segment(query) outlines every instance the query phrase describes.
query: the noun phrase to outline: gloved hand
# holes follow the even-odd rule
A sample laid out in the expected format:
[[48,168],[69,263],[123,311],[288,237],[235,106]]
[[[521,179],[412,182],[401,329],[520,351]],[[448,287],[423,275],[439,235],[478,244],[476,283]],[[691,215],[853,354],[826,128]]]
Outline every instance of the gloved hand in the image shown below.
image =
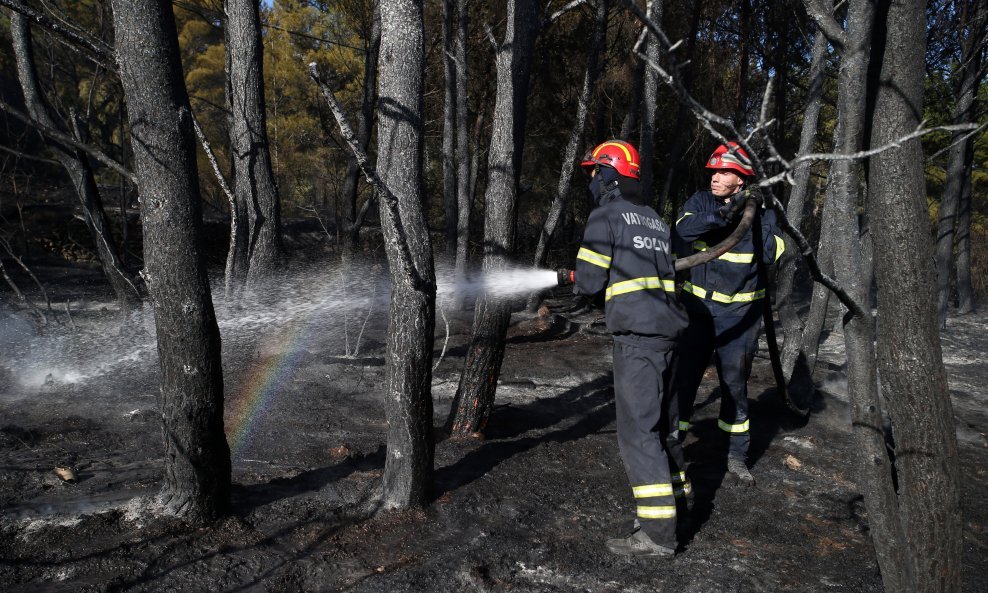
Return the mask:
[[737,214],[743,210],[748,194],[747,192],[742,191],[730,197],[728,201],[724,205],[719,208],[719,213],[722,218],[730,223],[737,215]]

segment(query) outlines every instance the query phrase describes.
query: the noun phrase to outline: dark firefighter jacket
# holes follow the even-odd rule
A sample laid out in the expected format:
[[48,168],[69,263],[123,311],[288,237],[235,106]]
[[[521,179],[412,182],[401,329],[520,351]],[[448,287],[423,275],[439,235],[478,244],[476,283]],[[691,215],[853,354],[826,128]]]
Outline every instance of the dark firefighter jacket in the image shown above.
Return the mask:
[[671,231],[651,207],[633,203],[621,197],[621,192],[616,188],[601,196],[598,207],[591,211],[576,262],[574,293],[591,296],[605,290],[605,315],[607,329],[619,340],[624,336],[646,336],[654,338],[653,345],[675,340],[687,325],[688,318],[675,293],[675,276],[671,246]]
[[[731,250],[709,263],[691,268],[688,273],[689,279],[683,284],[683,290],[703,300],[713,315],[743,315],[751,303],[765,297],[765,286],[758,273],[757,257],[767,264],[777,261],[784,251],[784,240],[776,234],[776,214],[770,210],[761,210],[749,230]],[[724,203],[709,191],[701,191],[692,195],[685,203],[677,218],[675,229],[675,250],[678,257],[686,257],[714,246],[730,235],[740,221],[740,214],[730,224],[721,217],[718,210]],[[758,234],[761,239],[757,246],[754,237]]]

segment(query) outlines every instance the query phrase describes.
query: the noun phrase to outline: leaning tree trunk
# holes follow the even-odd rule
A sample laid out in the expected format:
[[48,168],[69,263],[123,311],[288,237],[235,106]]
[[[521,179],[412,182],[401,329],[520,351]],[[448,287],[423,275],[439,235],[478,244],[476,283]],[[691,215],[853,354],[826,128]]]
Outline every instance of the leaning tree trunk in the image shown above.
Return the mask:
[[[967,151],[973,147],[964,138],[966,131],[959,131],[952,134],[945,184],[940,208],[936,240],[936,261],[938,297],[938,324],[945,328],[949,305],[951,273],[954,261],[955,230],[959,211],[960,196],[965,182],[964,174]],[[984,0],[976,0],[972,5],[966,25],[967,35],[961,42],[961,59],[957,66],[959,73],[959,82],[956,93],[956,100],[952,115],[952,123],[956,125],[973,123],[978,117],[974,108],[982,76],[980,59],[984,49]]]
[[182,74],[177,36],[171,4],[151,0],[115,0],[112,5],[117,59],[127,107],[144,231],[144,274],[155,315],[160,369],[160,397],[165,445],[163,490],[158,498],[166,510],[200,525],[229,511],[231,474],[230,455],[223,424],[223,389],[220,336],[213,308],[204,255],[201,204],[191,112]]
[[[382,181],[398,199],[397,210],[386,207],[382,198],[380,212],[387,255],[391,272],[392,291],[387,344],[387,387],[385,402],[388,425],[387,443],[388,447],[384,476],[384,509],[427,505],[432,494],[434,461],[433,406],[431,395],[431,373],[436,290],[430,239],[422,207],[423,187],[423,31],[422,0],[391,0],[380,5],[382,34],[380,56],[378,164]],[[402,263],[408,255],[412,261]]]
[[[587,66],[580,95],[577,99],[577,109],[576,118],[563,154],[563,160],[555,198],[551,204],[549,212],[541,230],[534,257],[534,268],[541,268],[545,266],[550,242],[555,234],[561,215],[567,207],[571,181],[577,158],[577,151],[583,136],[590,99],[599,74],[599,59],[602,46],[603,36],[607,21],[608,0],[596,0],[593,35],[587,54]],[[527,306],[529,310],[535,310],[539,302],[539,293],[534,293],[529,299]]]
[[246,258],[247,262],[246,278],[249,284],[265,278],[277,271],[282,255],[280,203],[273,176],[266,125],[263,76],[263,48],[260,29],[259,4],[256,0],[224,0],[224,7],[227,18],[226,26],[227,60],[227,93],[230,110],[229,120],[230,146],[234,197],[238,211],[246,215],[248,225],[245,233],[237,232],[238,236],[245,235]]
[[[936,273],[927,229],[929,225],[921,142],[916,138],[871,157],[868,210],[873,225],[879,310],[877,340],[879,369],[895,436],[899,494],[899,517],[907,542],[908,567],[914,570],[916,581],[908,590],[919,592],[959,591],[962,540],[956,431],[942,357],[936,310]],[[891,3],[885,27],[884,53],[875,57],[881,61],[874,117],[871,122],[872,146],[884,146],[917,129],[922,115],[925,71],[926,3],[920,0],[905,0]]]
[[[647,203],[654,205],[658,213],[663,213],[664,203],[655,203],[654,187],[655,171],[654,163],[655,157],[654,143],[657,112],[658,106],[658,73],[654,68],[645,67],[642,93],[640,139],[639,143],[640,171],[642,195]],[[653,22],[661,26],[663,8],[663,0],[647,0],[647,16]],[[660,41],[653,36],[648,36],[646,42],[646,56],[654,63],[659,63],[660,57]]]
[[[797,365],[806,366],[806,357],[802,350],[802,336],[805,325],[799,316],[794,301],[794,284],[800,258],[799,249],[791,237],[786,236],[786,249],[779,264],[777,275],[776,300],[784,339],[780,354],[785,380],[790,384],[789,391],[802,406],[809,399],[806,392],[812,389],[812,383],[792,384],[793,370]],[[819,115],[822,105],[822,94],[824,74],[824,62],[827,52],[827,38],[818,31],[813,47],[809,77],[809,85],[803,113],[803,122],[798,152],[803,155],[812,152],[816,140]],[[794,182],[786,208],[786,214],[791,224],[796,228],[800,228],[804,213],[809,185],[810,163],[804,162],[798,165],[793,173]],[[796,376],[807,376],[806,372]]]
[[[511,0],[508,4],[507,27],[503,41],[497,50],[497,96],[490,149],[486,198],[483,271],[490,273],[506,267],[514,247],[516,227],[517,187],[522,156],[530,67],[538,23],[539,4],[535,0]],[[447,425],[452,435],[460,437],[483,431],[492,409],[505,346],[505,338],[511,312],[509,300],[486,294],[477,300],[471,337],[462,374]]]
[[[102,203],[102,199],[88,157],[79,151],[62,147],[53,143],[51,147],[57,159],[66,171],[78,196],[86,224],[95,246],[104,273],[115,293],[117,300],[125,311],[139,306],[141,297],[130,276],[124,269]],[[33,52],[32,37],[27,17],[16,11],[11,11],[11,34],[18,75],[28,112],[34,120],[49,128],[56,129],[60,128],[50,113],[48,104],[39,85]],[[121,215],[126,226],[126,212],[121,209]]]

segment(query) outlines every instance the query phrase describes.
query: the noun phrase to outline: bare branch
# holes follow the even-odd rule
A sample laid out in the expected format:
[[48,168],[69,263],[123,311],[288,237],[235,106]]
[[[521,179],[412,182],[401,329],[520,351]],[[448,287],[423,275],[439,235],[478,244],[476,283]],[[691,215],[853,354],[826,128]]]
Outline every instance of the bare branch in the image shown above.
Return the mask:
[[424,283],[415,270],[400,215],[398,199],[378,175],[367,155],[362,149],[357,138],[332,90],[321,77],[316,63],[312,62],[308,66],[310,76],[322,91],[330,108],[337,122],[342,136],[354,154],[358,164],[364,173],[366,181],[377,189],[394,225],[398,239],[399,264],[405,276],[420,286]]
[[221,189],[227,198],[233,213],[234,209],[234,194],[220,168],[215,154],[198,121],[193,112],[192,117],[193,126],[196,134],[205,153]]
[[58,161],[28,154],[0,144],[0,150],[10,153],[17,157],[59,166],[62,165]]
[[542,23],[542,29],[550,25],[563,15],[583,5],[587,4],[589,0],[573,0],[568,3],[544,19]]
[[83,32],[76,31],[56,21],[16,0],[0,0],[0,5],[6,6],[10,9],[21,14],[43,28],[53,32],[68,42],[67,47],[76,52],[78,47],[87,51],[88,57],[101,66],[111,71],[116,71],[113,67],[115,61],[113,49],[102,41]]
[[[44,286],[27,265],[23,262],[21,258],[15,255],[8,241],[4,238],[0,238],[0,244],[6,252],[10,258],[14,260],[34,282],[38,288],[46,304],[47,311],[53,313],[51,301]],[[42,311],[32,302],[27,299],[16,286],[0,262],[0,268],[5,279],[19,297],[23,303],[29,306],[42,320],[46,326],[48,323],[48,318],[44,311]]]
[[[742,138],[732,121],[713,113],[695,99],[683,85],[675,62],[670,66],[668,71],[645,55],[639,53],[639,57],[658,72],[665,82],[673,89],[679,100],[687,106],[710,133],[723,144],[735,139],[747,153],[754,169],[756,177],[766,178],[764,166],[757,153],[750,146],[747,139]],[[856,315],[865,315],[864,309],[856,302],[832,279],[822,273],[816,260],[812,248],[800,232],[789,221],[782,206],[770,192],[761,192],[764,186],[760,183],[750,188],[759,194],[765,205],[774,209],[781,228],[795,239],[814,279],[830,289],[847,308]],[[626,0],[627,7],[659,41],[666,52],[672,47],[668,38],[657,24],[647,17],[633,0]],[[732,138],[728,138],[715,127],[715,123],[729,132]],[[765,136],[764,129],[768,127],[764,122],[760,122],[756,129],[762,130],[761,135]],[[777,178],[788,179],[789,168]],[[770,139],[765,137],[766,144],[772,145]],[[731,152],[736,154],[736,149],[731,148]]]
[[932,161],[950,150],[950,148],[959,143],[964,142],[984,129],[988,124],[987,122],[972,129],[967,133],[960,136],[952,142],[938,151],[928,157],[927,158],[927,162]]
[[[892,149],[901,147],[904,143],[938,131],[960,132],[965,131],[975,133],[983,128],[988,124],[962,124],[938,126],[930,128],[923,127],[925,122],[921,122],[919,126],[912,132],[884,145],[855,153],[842,154],[836,153],[813,153],[800,155],[791,161],[790,165],[794,167],[804,162],[817,161],[860,160]],[[764,179],[757,184],[760,188],[774,185],[786,179],[788,171],[784,171],[774,176]]]
[[35,129],[48,138],[61,144],[66,147],[79,150],[91,156],[119,173],[136,185],[137,181],[135,174],[120,163],[97,148],[78,141],[68,135],[42,124],[3,101],[0,101],[0,110],[9,114]]

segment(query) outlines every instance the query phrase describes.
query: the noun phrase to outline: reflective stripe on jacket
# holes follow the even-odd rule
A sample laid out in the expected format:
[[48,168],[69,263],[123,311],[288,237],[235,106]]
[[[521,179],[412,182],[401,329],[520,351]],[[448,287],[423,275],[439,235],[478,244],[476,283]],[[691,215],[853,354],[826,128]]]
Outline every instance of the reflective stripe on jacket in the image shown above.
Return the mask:
[[685,328],[688,318],[675,293],[675,276],[671,246],[671,230],[652,208],[622,199],[618,190],[612,190],[600,200],[600,206],[591,211],[576,262],[574,290],[575,294],[592,295],[605,290],[605,311],[607,328],[614,334],[629,333],[673,339]]
[[[753,302],[765,297],[765,287],[758,276],[757,258],[770,265],[780,258],[785,248],[784,240],[777,234],[775,213],[771,210],[761,210],[751,227],[732,249],[711,262],[690,269],[688,273],[689,280],[682,285],[684,291],[713,305],[710,312],[717,314],[740,315]],[[723,202],[709,191],[702,191],[694,194],[687,200],[677,218],[675,229],[675,248],[678,258],[704,251],[725,239],[737,226],[741,216],[729,224],[718,214]],[[757,246],[754,238],[756,229],[762,238]]]

